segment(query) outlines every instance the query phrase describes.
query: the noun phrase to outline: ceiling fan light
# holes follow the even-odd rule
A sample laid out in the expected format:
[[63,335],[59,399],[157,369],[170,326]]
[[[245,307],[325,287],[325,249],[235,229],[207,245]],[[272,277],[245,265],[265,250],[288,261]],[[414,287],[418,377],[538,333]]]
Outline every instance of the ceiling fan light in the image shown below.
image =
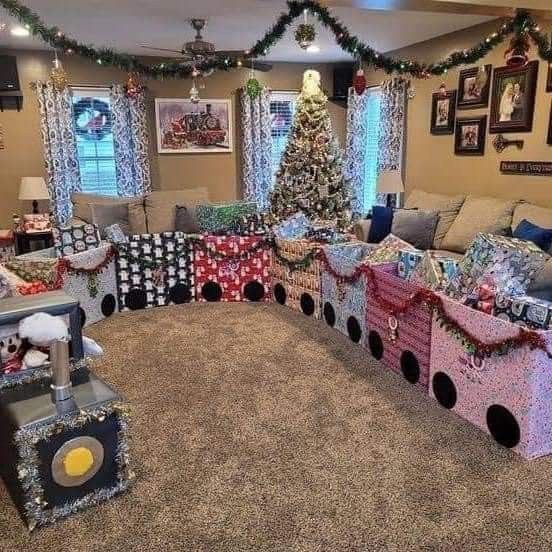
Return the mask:
[[318,45],[314,44],[310,44],[306,49],[307,52],[310,53],[315,54],[313,53],[318,53],[320,52],[320,48]]

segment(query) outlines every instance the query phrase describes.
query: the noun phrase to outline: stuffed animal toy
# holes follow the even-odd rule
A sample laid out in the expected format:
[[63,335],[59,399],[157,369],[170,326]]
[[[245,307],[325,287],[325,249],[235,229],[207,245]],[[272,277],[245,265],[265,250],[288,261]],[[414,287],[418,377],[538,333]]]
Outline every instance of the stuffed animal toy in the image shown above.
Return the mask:
[[14,333],[0,338],[0,372],[4,374],[10,374],[32,368],[36,368],[44,364],[48,358],[47,354],[37,349],[29,349],[21,337],[19,333]]

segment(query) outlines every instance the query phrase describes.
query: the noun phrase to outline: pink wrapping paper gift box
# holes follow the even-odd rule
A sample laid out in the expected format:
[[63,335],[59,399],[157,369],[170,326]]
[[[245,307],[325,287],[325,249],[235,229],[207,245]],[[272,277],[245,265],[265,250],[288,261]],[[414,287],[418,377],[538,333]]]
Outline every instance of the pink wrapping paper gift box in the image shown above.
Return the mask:
[[[376,359],[395,372],[403,375],[410,383],[415,384],[426,391],[428,387],[432,320],[431,312],[426,306],[420,305],[412,306],[405,314],[395,318],[382,308],[373,295],[368,284],[367,288],[366,323],[366,337],[364,344]],[[389,263],[372,267],[377,288],[380,295],[395,305],[400,305],[422,288],[418,286],[399,277],[397,271],[397,263]]]
[[[468,353],[460,340],[442,328],[436,316],[433,323],[430,374],[430,394],[443,405],[488,433],[499,443],[514,450],[525,458],[534,458],[552,453],[552,361],[544,351],[523,346],[504,355],[485,358]],[[462,325],[464,329],[484,343],[490,343],[518,335],[520,331],[519,326],[475,310],[443,297],[443,303],[447,314]],[[552,331],[540,332],[547,344],[548,350],[552,353]]]

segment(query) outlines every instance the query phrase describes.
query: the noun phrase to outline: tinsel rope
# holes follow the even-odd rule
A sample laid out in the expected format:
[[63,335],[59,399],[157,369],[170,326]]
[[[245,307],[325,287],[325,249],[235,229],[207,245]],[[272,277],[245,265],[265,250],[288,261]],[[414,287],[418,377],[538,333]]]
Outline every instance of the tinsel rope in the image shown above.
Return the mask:
[[290,259],[283,255],[280,249],[276,243],[273,243],[272,249],[274,257],[291,272],[295,272],[297,270],[307,270],[311,265],[317,257],[319,253],[316,248],[309,251],[306,255],[301,258],[297,259]]
[[357,281],[365,272],[364,265],[358,265],[351,274],[343,274],[339,273],[336,269],[334,269],[325,251],[322,249],[319,253],[319,258],[325,269],[340,283],[344,283],[351,284]]
[[[493,33],[484,38],[471,48],[453,52],[443,59],[432,63],[421,63],[413,60],[396,58],[380,53],[353,34],[332,13],[328,8],[313,0],[291,1],[287,1],[288,11],[281,14],[271,28],[248,50],[243,51],[242,59],[262,58],[267,55],[272,47],[282,40],[288,29],[306,10],[312,13],[324,27],[332,32],[338,45],[346,52],[365,64],[390,73],[408,74],[416,78],[426,78],[431,75],[442,75],[452,68],[476,63],[511,35],[517,38],[528,35],[537,47],[539,55],[545,61],[552,62],[552,46],[549,40],[526,10],[519,10]],[[156,78],[188,78],[194,69],[193,64],[173,61],[149,65],[142,62],[138,56],[119,53],[109,48],[95,48],[68,37],[56,26],[48,27],[37,14],[17,0],[0,0],[0,6],[4,8],[33,34],[55,49],[73,53],[101,64],[113,66],[125,71]],[[241,66],[241,60],[236,57],[217,56],[195,65],[200,72],[235,69]]]
[[476,352],[483,356],[488,357],[495,355],[505,355],[509,352],[527,346],[534,350],[541,350],[552,360],[552,354],[548,349],[546,341],[542,335],[535,331],[520,327],[517,335],[512,337],[487,343],[482,341],[475,335],[447,313],[441,297],[433,291],[421,288],[401,303],[397,304],[388,300],[379,293],[376,275],[376,271],[369,265],[364,265],[363,270],[367,277],[368,289],[372,297],[385,312],[396,317],[406,314],[413,307],[423,305],[435,312],[442,326],[451,334],[462,342],[465,348],[472,352]]
[[77,267],[70,261],[68,257],[64,257],[59,260],[60,264],[66,272],[79,275],[86,274],[97,274],[107,267],[107,266],[115,256],[117,252],[115,247],[111,246],[107,251],[104,259],[93,267],[85,268],[87,267]]

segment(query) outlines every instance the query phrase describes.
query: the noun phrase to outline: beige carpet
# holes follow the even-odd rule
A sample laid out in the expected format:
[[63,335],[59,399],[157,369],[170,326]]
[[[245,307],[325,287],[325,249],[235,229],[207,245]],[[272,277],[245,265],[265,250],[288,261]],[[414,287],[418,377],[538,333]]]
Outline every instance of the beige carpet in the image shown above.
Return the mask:
[[365,351],[325,326],[277,305],[213,304],[169,308],[119,315],[90,328],[88,334],[102,342],[108,354],[97,366],[97,372],[127,396],[134,409],[133,449],[138,480],[130,494],[29,536],[0,483],[0,551],[233,551],[453,551],[543,551],[552,549],[552,460],[526,462],[492,442],[489,438],[372,361]]

